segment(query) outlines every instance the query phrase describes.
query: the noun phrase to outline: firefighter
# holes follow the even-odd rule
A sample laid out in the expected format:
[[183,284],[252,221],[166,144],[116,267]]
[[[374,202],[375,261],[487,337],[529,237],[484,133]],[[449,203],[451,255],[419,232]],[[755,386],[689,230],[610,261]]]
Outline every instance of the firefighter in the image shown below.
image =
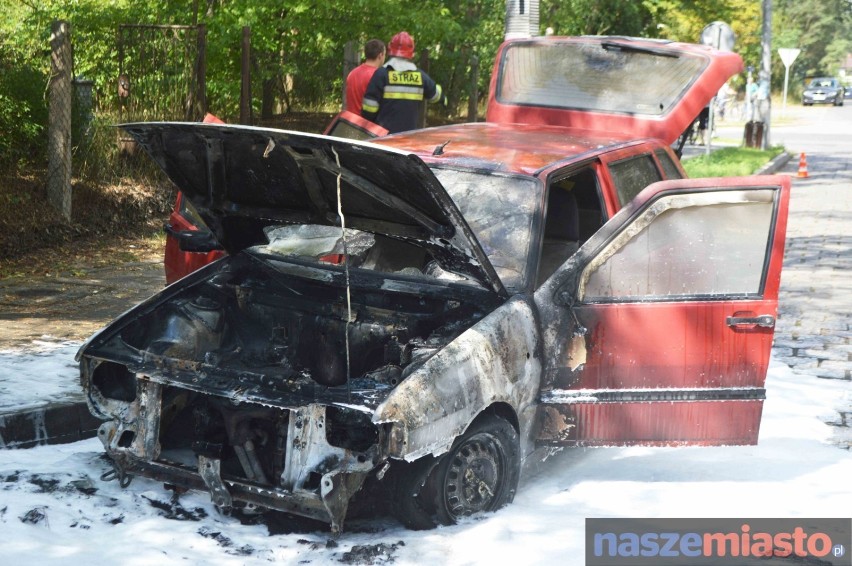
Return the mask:
[[419,108],[422,101],[441,102],[446,105],[446,99],[440,86],[423,71],[417,68],[412,60],[414,56],[414,41],[409,33],[403,31],[396,34],[391,40],[388,46],[389,60],[373,74],[364,96],[361,115],[365,118],[380,125],[392,133],[416,129]]

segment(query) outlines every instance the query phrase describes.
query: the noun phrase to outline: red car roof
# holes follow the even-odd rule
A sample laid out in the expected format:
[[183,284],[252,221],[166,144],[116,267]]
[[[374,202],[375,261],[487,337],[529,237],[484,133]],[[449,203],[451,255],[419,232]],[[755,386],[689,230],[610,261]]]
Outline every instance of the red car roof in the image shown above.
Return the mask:
[[[455,165],[463,165],[507,172],[532,174],[553,163],[601,149],[634,141],[630,136],[579,129],[550,126],[485,123],[481,122],[424,129],[373,139],[372,143],[389,146],[416,154],[429,163],[449,162]],[[435,148],[443,146],[437,156]]]

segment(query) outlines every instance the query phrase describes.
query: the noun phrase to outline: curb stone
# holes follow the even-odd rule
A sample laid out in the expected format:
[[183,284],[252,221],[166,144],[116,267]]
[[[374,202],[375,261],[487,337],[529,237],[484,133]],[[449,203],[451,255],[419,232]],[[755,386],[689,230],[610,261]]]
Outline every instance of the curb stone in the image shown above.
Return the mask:
[[0,449],[28,448],[40,445],[69,443],[94,437],[102,421],[91,415],[85,402],[55,404],[29,409],[19,412],[0,414]]
[[754,175],[772,175],[786,165],[792,157],[791,153],[784,151],[770,161],[755,172]]

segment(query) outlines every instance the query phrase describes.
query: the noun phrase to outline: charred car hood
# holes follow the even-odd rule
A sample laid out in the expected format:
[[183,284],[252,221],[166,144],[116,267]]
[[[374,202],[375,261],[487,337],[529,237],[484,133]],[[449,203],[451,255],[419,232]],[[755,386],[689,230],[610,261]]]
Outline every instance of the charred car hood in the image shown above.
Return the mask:
[[244,126],[190,123],[135,123],[122,126],[149,154],[191,202],[225,249],[231,254],[267,241],[263,231],[266,226],[307,224],[339,226],[338,199],[339,193],[346,227],[388,236],[410,242],[428,249],[446,269],[468,276],[504,297],[506,293],[494,269],[456,206],[427,166],[419,157],[392,149],[355,141],[297,132]]

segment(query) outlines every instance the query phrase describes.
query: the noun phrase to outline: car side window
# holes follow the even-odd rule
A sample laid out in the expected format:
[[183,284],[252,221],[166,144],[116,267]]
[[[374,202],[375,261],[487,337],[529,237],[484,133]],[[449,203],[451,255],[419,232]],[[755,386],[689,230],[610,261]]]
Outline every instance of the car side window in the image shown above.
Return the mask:
[[549,186],[541,256],[536,280],[538,287],[561,265],[592,235],[603,225],[602,206],[597,176],[593,167],[584,167],[554,181]]
[[655,182],[663,180],[650,153],[610,163],[609,168],[616,190],[621,208],[628,203],[646,187]]
[[655,149],[655,154],[661,165],[667,180],[679,179],[683,178],[683,176],[668,153],[663,149]]
[[585,302],[637,301],[653,299],[681,300],[686,297],[708,298],[738,296],[755,296],[761,293],[771,234],[774,202],[772,190],[758,191],[727,191],[719,193],[680,194],[661,198],[649,207],[598,254],[583,270],[578,297]]

